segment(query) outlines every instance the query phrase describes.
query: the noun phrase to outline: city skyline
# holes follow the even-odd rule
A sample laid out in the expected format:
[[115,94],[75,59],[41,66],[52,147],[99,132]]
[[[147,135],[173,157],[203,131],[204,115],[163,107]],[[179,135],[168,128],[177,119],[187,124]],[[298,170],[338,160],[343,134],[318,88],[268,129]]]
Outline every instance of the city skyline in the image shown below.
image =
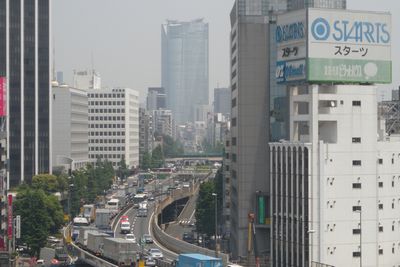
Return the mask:
[[[200,1],[190,1],[174,0],[166,2],[158,0],[140,4],[142,12],[132,12],[135,8],[136,4],[131,1],[125,0],[119,1],[119,5],[111,4],[104,0],[92,1],[58,0],[53,3],[53,25],[56,61],[56,69],[64,71],[64,78],[67,83],[72,84],[73,69],[90,69],[93,63],[96,70],[100,72],[104,86],[112,87],[119,86],[134,88],[140,92],[140,101],[144,102],[146,91],[148,87],[161,85],[161,38],[159,33],[160,25],[168,19],[190,20],[196,18],[203,17],[210,24],[210,80],[209,85],[210,99],[213,94],[212,90],[216,87],[229,86],[229,14],[234,1],[230,0],[214,1],[210,0]],[[347,9],[353,9],[383,11],[390,11],[399,10],[400,3],[389,0],[383,0],[379,2],[371,0],[347,0]],[[393,15],[393,33],[399,32],[400,17]],[[394,76],[392,85],[387,85],[379,88],[391,89],[400,84],[400,78]],[[393,34],[393,47],[400,45],[400,35]],[[393,73],[400,72],[400,63],[393,61]],[[112,17],[111,11],[118,15],[112,20],[103,20],[102,17]],[[118,52],[108,53],[110,47],[114,47]],[[393,50],[393,58],[400,56]],[[91,10],[96,12],[89,13],[84,10]],[[77,57],[69,57],[70,53]],[[120,31],[114,31],[117,26]],[[82,7],[77,10],[76,5]],[[72,16],[76,20],[70,20]],[[147,53],[142,51],[152,51]]]

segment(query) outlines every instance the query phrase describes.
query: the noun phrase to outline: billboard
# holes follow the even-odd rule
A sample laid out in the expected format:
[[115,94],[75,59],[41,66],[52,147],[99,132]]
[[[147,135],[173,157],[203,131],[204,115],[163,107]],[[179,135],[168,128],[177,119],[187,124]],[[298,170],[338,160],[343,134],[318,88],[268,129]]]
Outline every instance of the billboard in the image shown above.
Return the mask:
[[283,83],[304,81],[306,78],[306,64],[305,60],[307,56],[307,32],[306,9],[283,14],[278,16],[276,29],[275,33],[275,37],[277,45],[277,64],[276,75],[277,83]]
[[[277,23],[276,38],[278,54],[277,70],[276,74],[278,83],[284,83],[304,81],[319,83],[391,83],[392,79],[391,44],[391,15],[387,13],[380,13],[360,11],[317,9],[310,8],[300,13],[291,12],[277,17]],[[304,74],[300,75],[299,63],[293,63],[294,59],[298,61],[303,58],[306,65]],[[305,22],[304,38],[301,31]],[[303,44],[306,48],[304,52]]]
[[6,116],[7,111],[6,94],[7,90],[6,79],[5,77],[0,77],[0,117],[2,117]]

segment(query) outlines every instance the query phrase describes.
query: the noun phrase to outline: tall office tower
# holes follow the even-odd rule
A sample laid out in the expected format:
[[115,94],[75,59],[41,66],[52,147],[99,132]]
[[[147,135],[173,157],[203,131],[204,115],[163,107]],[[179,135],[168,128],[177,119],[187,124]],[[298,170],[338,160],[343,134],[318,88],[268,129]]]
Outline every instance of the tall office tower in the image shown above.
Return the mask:
[[89,161],[88,154],[89,131],[88,110],[88,100],[87,91],[73,88],[66,85],[59,86],[56,82],[52,87],[52,109],[53,113],[52,120],[52,134],[53,132],[52,145],[53,167],[63,167],[67,170],[75,170],[86,166]]
[[215,88],[214,91],[214,114],[218,113],[222,113],[225,117],[230,117],[231,107],[231,93],[229,88]]
[[[231,54],[231,133],[230,151],[227,155],[230,159],[230,171],[231,177],[227,177],[230,181],[230,246],[232,255],[235,259],[240,256],[248,256],[248,213],[256,213],[256,202],[257,196],[267,196],[269,191],[268,172],[268,150],[267,141],[270,135],[269,116],[270,57],[269,52],[271,40],[269,17],[270,11],[278,11],[286,8],[286,2],[278,1],[272,3],[264,0],[236,0],[231,13]],[[256,220],[257,241],[258,249],[263,252],[267,251],[269,246],[269,234],[266,220]],[[275,69],[273,73],[275,78]]]
[[287,9],[290,10],[296,10],[305,8],[309,7],[320,8],[341,9],[346,9],[346,4],[347,0],[287,0]]
[[101,89],[101,78],[100,74],[96,71],[95,70],[75,71],[74,69],[73,82],[73,87],[79,89],[86,90],[97,89]]
[[162,27],[162,87],[165,88],[167,96],[167,108],[172,110],[175,121],[178,125],[194,121],[194,107],[198,105],[207,105],[209,102],[209,79],[208,24],[201,19],[197,19],[189,22],[172,21],[168,21]]
[[139,164],[141,164],[143,159],[143,155],[146,153],[151,153],[153,149],[153,143],[154,138],[153,123],[152,114],[151,116],[150,112],[143,108],[139,108]]
[[[288,86],[289,98],[289,138],[270,144],[270,210],[266,211],[271,219],[271,265],[275,267],[298,266],[392,266],[399,264],[400,245],[399,201],[400,135],[386,133],[384,121],[378,119],[376,84],[392,83],[391,63],[391,16],[387,13],[352,11],[315,8],[309,8],[278,15],[276,25],[277,55],[279,59],[276,66],[277,82]],[[377,34],[375,39],[350,40],[346,37],[337,34],[344,29],[358,28],[354,37],[363,36],[369,31],[360,26],[360,19],[363,25],[370,25]]]
[[150,87],[149,89],[148,87],[147,104],[147,111],[151,112],[154,110],[162,109],[166,109],[166,98],[165,89],[161,87]]
[[50,172],[51,163],[50,112],[50,52],[50,14],[51,6],[49,0],[33,1],[3,1],[0,4],[0,57],[0,76],[7,77],[8,101],[8,116],[7,120],[9,173],[9,186],[13,187],[24,181],[29,183],[34,174]]
[[111,161],[115,169],[123,157],[129,167],[137,167],[139,163],[139,93],[135,90],[127,88],[117,88],[115,89],[100,89],[88,91],[89,111],[89,160],[94,162],[98,159]]

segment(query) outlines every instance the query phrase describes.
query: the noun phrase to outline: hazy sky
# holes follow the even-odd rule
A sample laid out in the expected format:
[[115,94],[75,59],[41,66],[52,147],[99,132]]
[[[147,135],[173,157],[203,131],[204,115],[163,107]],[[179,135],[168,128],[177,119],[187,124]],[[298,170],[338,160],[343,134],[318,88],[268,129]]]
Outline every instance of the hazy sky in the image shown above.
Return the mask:
[[[72,71],[92,68],[92,57],[94,68],[100,72],[103,86],[123,86],[139,90],[143,98],[148,87],[161,85],[161,25],[167,19],[190,20],[196,18],[204,18],[209,24],[209,56],[210,88],[229,85],[229,33],[230,29],[229,14],[234,1],[230,0],[147,0],[143,1],[135,0],[53,0],[53,30],[56,53],[56,70],[64,71],[64,75],[66,83],[72,83]],[[400,85],[400,66],[399,53],[393,49],[400,46],[399,26],[400,22],[400,1],[392,0],[347,0],[348,9],[383,11],[392,11],[392,22],[393,86]],[[392,88],[389,84],[386,88]]]

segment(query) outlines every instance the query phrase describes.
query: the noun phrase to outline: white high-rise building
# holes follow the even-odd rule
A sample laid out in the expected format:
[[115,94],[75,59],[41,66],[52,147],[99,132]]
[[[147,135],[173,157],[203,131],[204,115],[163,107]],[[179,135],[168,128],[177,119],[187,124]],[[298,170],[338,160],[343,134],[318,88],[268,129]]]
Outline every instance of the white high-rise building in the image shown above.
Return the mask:
[[290,140],[277,143],[270,143],[271,211],[272,222],[271,229],[271,248],[272,266],[316,266],[310,262],[326,264],[330,266],[399,266],[400,259],[400,136],[386,135],[384,122],[378,121],[377,110],[377,87],[370,85],[305,85],[290,87]]
[[53,167],[61,166],[68,170],[74,170],[85,166],[88,162],[88,134],[89,130],[88,113],[88,97],[86,91],[73,88],[66,85],[58,86],[57,83],[52,86],[52,131],[53,135],[52,140],[52,154],[53,158],[52,163]]
[[88,90],[89,104],[89,120],[90,124],[89,141],[89,158],[94,163],[98,158],[112,162],[113,166],[116,168],[123,157],[130,168],[135,167],[139,165],[139,93],[135,90],[127,88],[119,88],[115,89]]

